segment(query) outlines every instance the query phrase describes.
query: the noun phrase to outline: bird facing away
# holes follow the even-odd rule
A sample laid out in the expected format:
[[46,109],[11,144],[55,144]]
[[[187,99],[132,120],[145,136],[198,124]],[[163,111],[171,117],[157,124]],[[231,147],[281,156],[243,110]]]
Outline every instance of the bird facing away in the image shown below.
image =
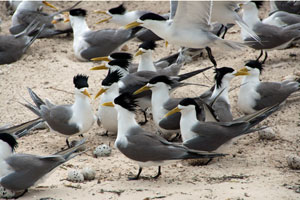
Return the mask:
[[251,60],[245,64],[244,68],[239,71],[246,72],[250,74],[245,76],[242,81],[242,85],[239,92],[238,103],[239,108],[245,113],[251,113],[276,104],[281,103],[285,100],[293,93],[299,90],[299,82],[292,81],[274,82],[261,82],[259,77],[263,69],[263,64],[256,60]]
[[28,91],[35,105],[28,103],[24,105],[45,121],[52,131],[59,133],[67,137],[66,142],[69,148],[69,144],[68,137],[76,135],[81,135],[89,130],[92,126],[97,117],[94,114],[89,100],[90,96],[88,92],[88,77],[84,75],[78,75],[74,76],[73,81],[75,88],[75,101],[73,104],[63,105],[55,105],[46,100],[45,102],[40,99],[29,87]]
[[[254,113],[237,119],[230,122],[206,122],[198,121],[196,116],[200,110],[195,100],[190,98],[186,98],[180,102],[178,106],[165,115],[168,116],[181,111],[180,128],[183,141],[183,145],[191,149],[199,150],[204,151],[220,151],[220,147],[232,139],[239,136],[259,130],[260,128],[256,129],[252,128],[279,108],[279,104],[274,105],[261,110]],[[212,108],[208,109],[205,109],[205,118],[207,118],[207,115],[213,115],[213,113],[206,113],[206,111],[211,111]],[[205,107],[210,105],[208,105],[203,102]]]
[[128,93],[124,93],[117,97],[114,101],[114,103],[110,102],[102,104],[105,106],[114,106],[118,113],[118,129],[117,138],[115,142],[116,148],[127,157],[132,160],[138,163],[139,167],[139,173],[134,177],[129,177],[130,180],[137,180],[142,172],[143,167],[152,166],[158,166],[158,174],[153,178],[158,178],[161,174],[161,165],[169,161],[186,159],[195,158],[210,158],[214,157],[223,156],[224,154],[207,153],[207,152],[190,151],[189,149],[180,145],[174,144],[169,142],[163,138],[150,132],[148,132],[142,129],[135,120],[135,116],[134,112],[137,105],[133,96]]
[[28,154],[13,153],[17,145],[17,142],[13,136],[9,134],[5,133],[0,133],[0,147],[1,151],[0,156],[0,185],[7,189],[18,192],[19,191],[24,191],[22,195],[26,193],[28,189],[34,185],[43,178],[50,172],[60,165],[68,161],[78,155],[80,153],[74,154],[85,142],[84,140],[81,141],[75,146],[49,156],[40,156]]
[[126,42],[134,38],[137,31],[141,29],[139,27],[132,29],[127,30],[121,29],[106,29],[94,31],[90,30],[85,20],[86,14],[87,16],[87,11],[79,8],[80,9],[73,9],[69,11],[71,25],[73,29],[74,34],[73,47],[76,58],[82,61],[86,61],[91,59],[91,58],[107,56],[114,51],[115,51],[122,45]]

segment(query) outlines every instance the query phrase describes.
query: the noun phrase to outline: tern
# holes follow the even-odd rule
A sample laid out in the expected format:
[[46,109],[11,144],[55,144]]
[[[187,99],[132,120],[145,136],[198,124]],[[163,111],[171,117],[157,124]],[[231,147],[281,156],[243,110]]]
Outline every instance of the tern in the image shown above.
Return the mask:
[[[252,128],[267,117],[274,112],[279,108],[278,104],[266,108],[249,115],[239,118],[230,122],[203,122],[198,120],[196,116],[200,111],[199,107],[195,100],[190,98],[186,98],[181,101],[178,106],[165,115],[166,117],[178,112],[181,112],[180,127],[183,143],[183,145],[191,149],[203,151],[222,151],[220,147],[232,139],[239,136],[263,129],[264,128]],[[212,113],[206,113],[206,112],[213,109],[205,109],[205,116],[214,114]],[[208,105],[203,102],[205,107],[210,105]]]
[[68,139],[71,136],[77,135],[81,135],[89,130],[92,126],[95,120],[97,119],[93,112],[93,110],[89,100],[90,96],[88,92],[88,76],[78,74],[73,78],[73,82],[75,86],[75,100],[74,104],[66,105],[55,105],[51,103],[47,100],[44,103],[29,87],[28,90],[30,95],[35,105],[28,103],[23,105],[25,106],[45,121],[52,131],[59,133],[65,136],[68,147],[70,147]]
[[[286,48],[296,39],[300,37],[300,25],[296,26],[294,25],[283,27],[279,27],[267,24],[261,22],[258,16],[258,9],[255,3],[249,2],[243,5],[243,19],[249,26],[261,39],[260,44],[247,35],[242,29],[241,34],[244,41],[249,42],[248,46],[257,50],[265,50],[282,49]],[[266,60],[267,56],[267,51],[264,59]]]
[[76,156],[80,154],[80,153],[73,154],[86,142],[84,140],[80,141],[77,145],[73,147],[54,154],[49,156],[39,156],[35,155],[27,154],[14,153],[14,149],[16,148],[18,144],[16,140],[12,135],[5,133],[0,133],[0,169],[1,167],[0,176],[0,185],[5,188],[14,191],[19,192],[19,191],[23,192],[19,197],[23,195],[27,192],[29,188],[36,184],[50,172],[56,168],[60,165],[68,161]]
[[148,13],[142,16],[136,21],[129,24],[124,27],[126,28],[130,28],[138,26],[142,26],[151,30],[160,37],[170,43],[179,45],[184,47],[195,48],[206,48],[210,59],[216,67],[216,62],[213,57],[211,53],[210,47],[219,47],[227,49],[239,49],[245,46],[240,43],[232,41],[225,40],[217,36],[210,32],[211,28],[211,18],[212,2],[196,1],[197,2],[179,1],[177,8],[176,13],[173,19],[167,20],[161,16],[157,14],[152,13]]
[[195,158],[211,158],[215,157],[224,156],[224,154],[207,153],[207,152],[190,151],[189,149],[180,145],[174,144],[169,142],[163,138],[155,134],[146,131],[141,128],[138,124],[135,119],[135,115],[134,111],[136,106],[135,97],[128,93],[124,93],[117,97],[114,101],[114,103],[110,102],[104,103],[103,106],[114,106],[118,113],[118,130],[117,137],[115,143],[116,148],[127,157],[132,160],[138,163],[139,167],[138,174],[134,177],[129,177],[130,180],[137,180],[142,172],[143,167],[152,166],[159,166],[157,175],[152,178],[158,178],[161,174],[161,165],[169,161],[186,159]]
[[24,31],[14,36],[12,35],[6,35],[0,36],[0,65],[3,64],[9,64],[15,62],[21,58],[22,56],[27,50],[35,40],[43,31],[45,26],[43,25],[38,31],[37,29],[38,23],[35,22],[37,21],[33,21]]
[[139,49],[136,53],[135,56],[140,56],[140,59],[137,71],[152,71],[156,72],[157,70],[155,66],[154,65],[152,58],[152,51],[155,49],[156,45],[154,41],[145,41],[147,42],[143,42],[140,46],[139,44]]
[[274,82],[261,82],[259,77],[263,69],[263,64],[256,60],[251,60],[245,64],[245,68],[243,68],[239,71],[248,73],[249,75],[245,76],[242,81],[242,85],[239,92],[238,103],[239,108],[245,113],[253,113],[259,110],[275,104],[281,103],[293,93],[299,90],[299,82],[292,81]]
[[92,58],[98,57],[107,56],[114,51],[115,51],[122,45],[126,42],[134,38],[136,33],[140,30],[140,26],[136,28],[127,30],[121,29],[106,29],[94,31],[90,30],[85,20],[85,17],[87,13],[86,10],[80,9],[73,9],[69,11],[70,15],[70,20],[74,35],[73,47],[76,58],[82,61],[86,61]]

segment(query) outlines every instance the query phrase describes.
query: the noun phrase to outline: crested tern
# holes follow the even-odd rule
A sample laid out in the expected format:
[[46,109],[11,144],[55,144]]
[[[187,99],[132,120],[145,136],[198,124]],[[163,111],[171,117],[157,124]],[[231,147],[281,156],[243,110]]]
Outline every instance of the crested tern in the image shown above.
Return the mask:
[[132,160],[138,163],[139,167],[139,170],[137,175],[133,177],[129,177],[129,180],[137,180],[142,172],[143,167],[154,166],[158,166],[158,174],[152,178],[158,178],[161,174],[161,165],[169,161],[186,159],[195,158],[211,158],[215,157],[224,156],[224,154],[220,154],[210,153],[204,152],[192,151],[185,147],[169,142],[163,138],[150,132],[145,131],[140,127],[136,121],[134,112],[136,106],[135,97],[128,93],[124,93],[117,97],[114,101],[114,103],[110,102],[104,103],[103,106],[114,106],[118,113],[118,129],[117,138],[115,142],[116,148],[127,157]]
[[70,146],[68,139],[71,136],[77,135],[81,135],[89,130],[92,126],[95,120],[97,119],[93,112],[93,110],[89,100],[90,96],[88,92],[88,77],[84,75],[78,75],[74,76],[73,81],[75,88],[75,101],[73,104],[63,105],[56,105],[49,103],[49,101],[44,102],[28,87],[28,91],[35,105],[28,103],[23,105],[25,106],[45,121],[52,131],[59,133],[65,136],[68,147]]
[[152,58],[152,51],[155,49],[156,45],[154,41],[145,41],[147,42],[143,42],[140,46],[139,44],[139,48],[135,55],[136,56],[140,56],[140,59],[137,71],[157,71],[156,67],[154,65]]
[[[181,111],[180,127],[183,143],[183,145],[191,149],[203,151],[217,151],[223,150],[219,149],[222,145],[226,143],[232,139],[236,137],[256,131],[263,128],[252,128],[278,109],[279,105],[277,104],[266,108],[249,115],[239,118],[230,122],[203,122],[198,120],[196,116],[200,111],[199,107],[195,100],[190,98],[186,98],[180,102],[178,106],[165,115],[168,116]],[[211,113],[205,113],[205,115],[214,115]],[[208,111],[212,109],[207,109],[205,111]],[[206,105],[203,106],[210,106],[202,102]]]
[[37,29],[38,23],[34,20],[32,23],[28,25],[25,30],[18,34],[14,36],[12,35],[4,35],[0,36],[0,65],[3,64],[9,64],[15,62],[20,59],[30,46],[35,40],[43,31],[45,26],[43,25],[38,31]]
[[281,103],[289,96],[294,92],[298,91],[300,87],[300,83],[294,81],[272,82],[261,82],[259,77],[263,69],[263,64],[256,60],[251,60],[245,64],[245,67],[239,71],[249,73],[249,75],[245,76],[242,81],[242,85],[240,88],[238,99],[238,105],[241,110],[245,113],[252,113],[259,110],[272,105],[276,104]]
[[28,154],[13,153],[17,145],[17,142],[13,136],[9,134],[5,133],[0,133],[0,169],[1,167],[0,176],[0,185],[7,189],[14,191],[21,191],[23,192],[19,197],[23,195],[27,192],[29,188],[36,184],[50,172],[60,165],[68,161],[76,156],[80,154],[80,153],[73,154],[86,142],[83,140],[81,141],[75,146],[49,156],[40,156]]
[[70,10],[70,19],[71,25],[73,29],[74,35],[73,47],[76,58],[82,61],[86,61],[96,57],[108,56],[112,52],[117,50],[121,45],[135,37],[135,34],[140,30],[140,26],[136,28],[127,30],[121,29],[106,29],[94,31],[90,30],[85,20],[86,15],[88,11],[78,8],[80,9],[74,9]]

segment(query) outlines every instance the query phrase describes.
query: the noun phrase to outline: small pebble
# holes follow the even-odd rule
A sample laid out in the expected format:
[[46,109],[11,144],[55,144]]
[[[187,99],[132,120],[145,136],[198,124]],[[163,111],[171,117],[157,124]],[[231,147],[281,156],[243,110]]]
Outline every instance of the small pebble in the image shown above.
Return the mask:
[[108,145],[104,144],[101,145],[98,146],[98,148],[97,146],[93,153],[96,158],[99,157],[103,157],[108,156],[110,155],[112,150],[111,149]]
[[15,192],[7,189],[1,186],[0,187],[0,198],[8,199],[12,199],[16,194]]
[[84,168],[81,172],[83,174],[84,178],[84,180],[90,180],[88,181],[93,180],[94,180],[96,175],[96,174],[95,170],[89,167]]
[[288,166],[292,169],[300,169],[300,157],[296,155],[289,155],[288,157],[287,155],[287,160]]
[[275,139],[275,132],[272,128],[268,127],[268,128],[258,131],[259,137],[259,139],[266,140],[271,140]]
[[84,181],[84,177],[82,173],[80,171],[76,170],[71,170],[68,172],[68,176],[67,180],[73,182],[82,182]]

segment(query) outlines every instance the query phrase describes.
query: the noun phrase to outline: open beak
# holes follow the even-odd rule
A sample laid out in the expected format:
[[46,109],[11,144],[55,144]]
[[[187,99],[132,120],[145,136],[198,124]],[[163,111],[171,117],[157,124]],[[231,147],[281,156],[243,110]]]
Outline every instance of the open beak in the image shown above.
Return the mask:
[[98,24],[99,24],[110,20],[112,17],[111,16],[107,18],[99,21],[95,23]]
[[108,58],[108,56],[104,57],[100,57],[92,58],[91,61],[107,61],[107,62],[111,60]]
[[43,5],[44,3],[45,5],[50,7],[56,10],[57,11],[59,10],[54,6],[48,2],[47,1],[43,1]]
[[143,92],[144,91],[150,90],[151,87],[146,85],[142,87],[134,92],[133,95],[136,95]]
[[82,93],[90,98],[91,98],[91,96],[86,89],[82,92]]
[[107,91],[107,89],[103,88],[101,88],[94,98],[95,99],[99,97],[99,96]]
[[93,67],[89,70],[103,70],[110,69],[104,65],[100,65],[100,66]]
[[234,74],[236,76],[250,75],[250,74],[247,68],[243,68],[241,69]]
[[136,56],[138,56],[143,54],[145,53],[141,50],[138,50],[135,55]]
[[136,27],[142,24],[142,23],[136,21],[131,23],[130,23],[125,26],[124,25],[124,29],[128,29]]
[[181,111],[182,110],[177,107],[176,107],[170,111],[166,114],[165,114],[164,118],[176,113]]
[[113,107],[114,107],[114,106],[113,102],[105,102],[107,103],[103,103],[102,106]]

